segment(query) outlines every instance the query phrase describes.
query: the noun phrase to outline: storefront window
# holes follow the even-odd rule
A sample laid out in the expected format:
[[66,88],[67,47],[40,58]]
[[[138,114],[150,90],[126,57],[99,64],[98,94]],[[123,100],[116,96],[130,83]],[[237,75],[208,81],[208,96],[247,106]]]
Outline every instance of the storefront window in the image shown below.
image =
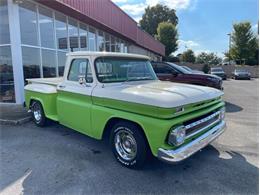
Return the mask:
[[0,31],[0,44],[9,44],[10,42],[9,28],[8,15],[7,0],[1,0],[0,3],[0,28],[1,26]]
[[70,51],[78,51],[79,49],[79,34],[77,25],[77,21],[71,19],[70,18],[68,22],[69,24],[68,28],[69,32],[70,47]]
[[61,50],[67,50],[68,48],[67,34],[67,30],[66,17],[64,15],[57,13],[55,13],[55,18],[56,32],[56,36],[57,48]]
[[41,77],[40,72],[40,50],[36,48],[24,47],[22,47],[22,55],[23,63],[24,79],[31,78],[39,78]]
[[39,7],[39,24],[40,28],[41,46],[43,47],[50,48],[54,48],[55,45],[53,44],[55,43],[54,38],[54,28],[52,15],[52,11],[41,7]]
[[98,51],[104,51],[105,47],[104,49],[104,33],[103,32],[99,30],[98,33],[97,39],[97,43]]
[[110,49],[110,35],[106,33],[105,34],[105,51],[108,51],[109,53]]
[[115,48],[115,52],[120,52],[120,39],[118,38],[116,38],[116,42],[115,45],[116,43]]
[[87,26],[83,24],[80,24],[79,32],[80,36],[80,46],[81,50],[82,50],[86,51],[87,49],[87,39],[88,35]]
[[12,62],[11,51],[10,46],[4,46],[0,47],[0,102],[15,102],[15,95],[14,86],[13,71]]
[[124,49],[124,53],[128,53],[128,44],[129,43],[125,42]]
[[88,43],[89,44],[88,47],[90,51],[96,51],[96,43],[95,45],[96,41],[95,36],[96,38],[95,33],[95,29],[91,27],[89,27],[88,40],[89,40]]
[[43,49],[42,52],[42,61],[43,73],[43,77],[56,77],[56,64],[55,55],[55,51]]
[[24,2],[20,4],[19,8],[20,22],[21,40],[22,44],[32,45],[37,46],[38,44],[37,27],[37,23],[36,6],[33,4],[27,1],[22,1]]
[[123,53],[124,53],[124,41],[121,40],[120,47],[120,52]]
[[115,52],[115,46],[116,48],[115,41],[115,37],[111,36],[111,52]]
[[64,52],[58,52],[58,70],[59,76],[63,76],[64,72],[65,65],[66,61],[66,53]]

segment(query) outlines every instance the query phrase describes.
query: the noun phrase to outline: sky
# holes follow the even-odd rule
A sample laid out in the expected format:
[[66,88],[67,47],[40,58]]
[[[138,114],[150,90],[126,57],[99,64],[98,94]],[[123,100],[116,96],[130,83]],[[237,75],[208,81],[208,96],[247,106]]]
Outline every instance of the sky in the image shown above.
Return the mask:
[[259,9],[258,0],[111,0],[116,4],[137,22],[141,19],[145,9],[148,5],[153,6],[159,3],[166,5],[171,8],[176,10],[177,17],[179,18],[179,23],[177,27],[179,36],[179,49],[174,54],[181,53],[187,49],[192,49],[197,54],[201,52],[215,52],[218,56],[223,57],[223,52],[228,51],[229,37],[226,35],[232,31],[232,24],[243,21],[250,21],[254,32],[257,33],[257,26],[259,19]]

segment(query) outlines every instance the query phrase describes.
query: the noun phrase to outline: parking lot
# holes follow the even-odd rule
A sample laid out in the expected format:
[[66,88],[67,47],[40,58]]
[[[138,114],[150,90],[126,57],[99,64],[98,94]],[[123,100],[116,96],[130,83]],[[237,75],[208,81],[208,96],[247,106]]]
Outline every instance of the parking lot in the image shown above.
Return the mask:
[[225,99],[227,107],[226,119],[228,128],[222,136],[205,149],[186,160],[176,165],[168,165],[153,158],[142,170],[128,170],[115,161],[106,143],[95,140],[57,124],[44,128],[38,128],[32,122],[19,126],[1,126],[0,142],[1,146],[0,183],[0,194],[19,194],[23,192],[27,194],[39,193],[44,194],[94,194],[98,193],[123,194],[149,193],[158,194],[166,193],[191,194],[216,194],[223,193],[258,194],[258,161],[259,157],[258,144],[259,133],[258,128],[258,92],[259,88],[257,78],[249,81],[228,80],[224,82]]

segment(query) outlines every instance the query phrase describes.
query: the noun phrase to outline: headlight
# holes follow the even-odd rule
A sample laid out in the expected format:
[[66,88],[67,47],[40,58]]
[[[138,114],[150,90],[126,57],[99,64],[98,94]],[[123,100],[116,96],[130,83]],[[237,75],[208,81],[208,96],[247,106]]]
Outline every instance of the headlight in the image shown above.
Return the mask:
[[225,107],[223,107],[220,111],[219,119],[220,118],[222,120],[226,119],[225,118]]
[[183,142],[184,144],[186,134],[186,130],[184,126],[178,126],[180,127],[172,128],[169,135],[168,142],[171,145],[178,146],[182,144]]

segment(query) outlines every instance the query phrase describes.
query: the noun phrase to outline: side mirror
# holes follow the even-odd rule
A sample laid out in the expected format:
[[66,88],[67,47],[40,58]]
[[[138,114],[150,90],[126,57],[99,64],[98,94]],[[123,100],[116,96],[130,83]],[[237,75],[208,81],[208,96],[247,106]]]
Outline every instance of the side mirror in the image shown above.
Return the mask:
[[79,74],[78,79],[79,84],[84,85],[82,84],[86,85],[86,80],[84,75],[80,75]]
[[174,77],[178,76],[178,73],[174,71],[173,70],[172,74]]
[[[80,85],[83,85],[87,87],[91,87],[91,84],[87,83],[86,79],[84,75],[79,75],[78,77],[78,81]],[[93,78],[90,78],[91,83],[93,80]]]

